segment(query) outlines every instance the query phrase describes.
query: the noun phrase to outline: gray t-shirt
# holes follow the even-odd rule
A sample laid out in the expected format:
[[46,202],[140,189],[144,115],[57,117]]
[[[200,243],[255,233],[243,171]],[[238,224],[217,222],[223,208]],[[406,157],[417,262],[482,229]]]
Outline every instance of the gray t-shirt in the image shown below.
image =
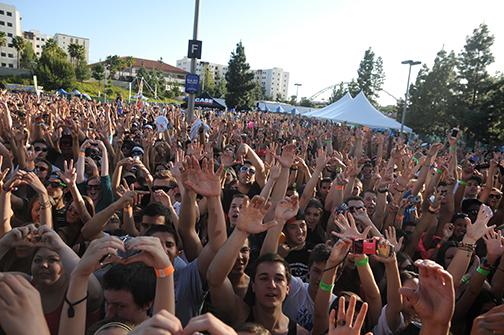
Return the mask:
[[202,304],[204,296],[203,283],[198,268],[198,260],[196,259],[186,265],[186,266],[176,270],[174,274],[175,294],[176,315],[180,320],[183,326],[187,324],[191,318],[197,315],[201,304]]
[[[311,331],[313,327],[313,323],[314,303],[309,294],[308,290],[309,284],[304,282],[298,277],[292,275],[290,286],[289,293],[283,304],[283,313],[291,319],[296,321],[300,325],[309,331]],[[330,305],[336,297],[333,293],[332,295]]]

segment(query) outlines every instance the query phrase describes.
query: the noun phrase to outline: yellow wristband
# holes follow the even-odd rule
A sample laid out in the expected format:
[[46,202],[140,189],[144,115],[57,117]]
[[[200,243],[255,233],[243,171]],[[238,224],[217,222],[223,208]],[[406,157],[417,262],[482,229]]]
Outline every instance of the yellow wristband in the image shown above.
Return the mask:
[[161,269],[154,269],[156,274],[156,277],[159,278],[165,278],[171,276],[175,271],[173,265],[169,265],[171,266]]

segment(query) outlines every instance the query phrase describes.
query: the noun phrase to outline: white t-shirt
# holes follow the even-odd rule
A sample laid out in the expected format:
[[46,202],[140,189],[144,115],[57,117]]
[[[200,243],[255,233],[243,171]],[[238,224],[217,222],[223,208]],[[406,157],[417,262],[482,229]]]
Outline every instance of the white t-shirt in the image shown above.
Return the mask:
[[387,318],[386,315],[386,309],[387,305],[385,305],[382,309],[379,317],[378,324],[374,327],[373,332],[374,335],[390,335],[397,334],[399,330],[404,329],[406,326],[402,312],[400,314],[400,324],[398,328],[394,331],[391,330],[388,324]]
[[[308,290],[309,284],[304,282],[298,277],[292,275],[290,286],[289,293],[283,304],[283,313],[291,319],[296,321],[300,325],[309,331],[311,331],[313,327],[313,323],[314,303],[309,294]],[[332,294],[330,304],[336,299],[336,295]]]

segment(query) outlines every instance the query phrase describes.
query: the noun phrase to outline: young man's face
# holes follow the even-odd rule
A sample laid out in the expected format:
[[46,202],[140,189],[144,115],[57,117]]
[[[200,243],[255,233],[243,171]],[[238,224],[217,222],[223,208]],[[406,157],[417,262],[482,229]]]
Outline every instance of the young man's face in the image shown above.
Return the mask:
[[480,190],[480,187],[476,180],[468,180],[467,183],[465,190],[464,196],[467,198],[477,198],[477,196]]
[[240,197],[236,197],[232,199],[232,200],[228,214],[230,225],[231,227],[235,226],[237,221],[243,204],[244,198]]
[[249,164],[245,164],[239,169],[238,179],[241,184],[250,184],[254,182],[255,180],[255,173],[256,171],[254,167]]
[[308,207],[305,211],[305,220],[308,226],[312,229],[313,229],[317,226],[316,225],[320,223],[320,219],[322,214],[322,209],[317,208],[313,207]]
[[139,324],[148,318],[147,311],[150,306],[138,306],[135,302],[132,293],[126,290],[104,290],[105,308],[105,317],[110,318],[117,317],[131,322],[136,325]]
[[257,265],[256,273],[252,287],[254,291],[257,303],[267,308],[269,308],[281,306],[288,293],[289,289],[286,273],[287,270],[283,264],[278,262],[264,262]]
[[309,286],[313,288],[318,288],[326,265],[326,262],[315,262],[310,266],[309,273]]
[[368,213],[368,215],[372,216],[375,210],[377,197],[374,193],[369,192],[365,192],[364,195],[364,205]]
[[243,274],[249,262],[250,256],[250,249],[248,239],[246,239],[241,249],[240,250],[238,257],[236,260],[232,270],[231,269],[231,274]]
[[487,205],[493,209],[496,209],[498,204],[502,197],[502,194],[499,193],[493,190],[492,190],[489,196],[487,201]]
[[179,252],[177,247],[175,238],[174,238],[173,234],[166,232],[157,232],[151,235],[158,238],[159,238],[164,251],[169,257],[172,264],[173,264],[175,257],[179,255]]
[[143,215],[140,230],[141,235],[144,235],[147,230],[153,225],[164,225],[165,223],[165,218],[163,215],[153,216]]
[[307,226],[305,220],[297,220],[293,222],[286,224],[285,230],[286,232],[286,237],[289,244],[295,246],[299,246],[305,243],[307,235]]
[[324,198],[326,197],[329,191],[331,186],[331,182],[327,181],[323,181],[325,182],[321,182],[320,186],[320,190],[319,191],[320,195]]

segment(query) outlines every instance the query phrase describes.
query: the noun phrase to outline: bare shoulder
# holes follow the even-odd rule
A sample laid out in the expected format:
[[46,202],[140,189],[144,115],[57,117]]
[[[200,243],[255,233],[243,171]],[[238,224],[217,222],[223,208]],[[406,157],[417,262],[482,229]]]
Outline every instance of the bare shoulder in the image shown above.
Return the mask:
[[309,335],[310,333],[310,332],[298,324],[297,325],[297,334],[300,335],[306,335],[304,334]]

